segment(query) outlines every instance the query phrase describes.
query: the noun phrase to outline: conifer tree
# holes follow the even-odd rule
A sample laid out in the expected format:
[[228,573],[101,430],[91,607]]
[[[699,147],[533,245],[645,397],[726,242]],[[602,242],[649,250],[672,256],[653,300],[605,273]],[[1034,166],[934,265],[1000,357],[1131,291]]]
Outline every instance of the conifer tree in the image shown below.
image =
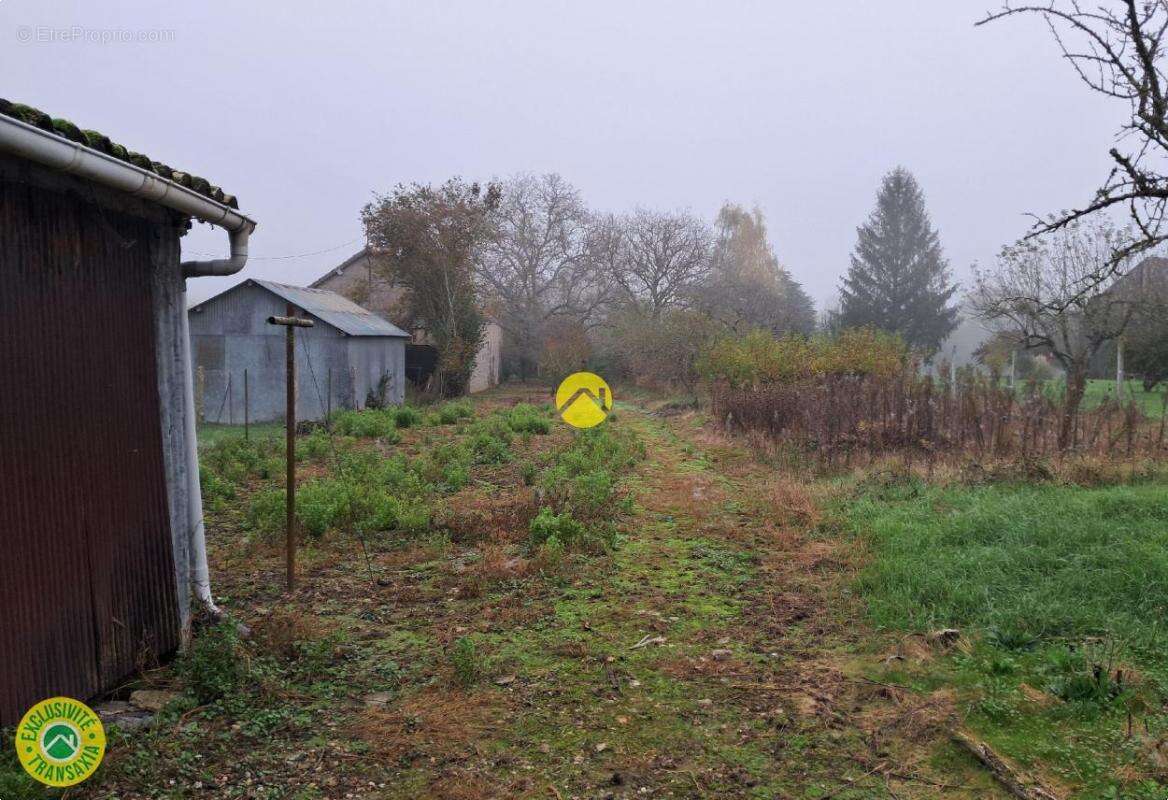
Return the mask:
[[870,326],[899,335],[911,346],[933,355],[956,325],[958,310],[949,304],[956,291],[939,239],[926,211],[923,194],[914,177],[904,168],[898,167],[884,177],[878,194],[876,207],[865,224],[858,228],[858,241],[852,256],[850,268],[842,283],[839,325],[846,327]]

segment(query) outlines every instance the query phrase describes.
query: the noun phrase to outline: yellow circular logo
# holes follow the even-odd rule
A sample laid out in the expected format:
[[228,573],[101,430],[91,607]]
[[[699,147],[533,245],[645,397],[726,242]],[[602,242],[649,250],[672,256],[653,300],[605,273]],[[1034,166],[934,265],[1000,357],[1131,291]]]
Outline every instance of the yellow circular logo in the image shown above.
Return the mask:
[[604,421],[613,403],[612,392],[606,382],[597,375],[587,372],[577,372],[564,379],[559,386],[556,393],[556,407],[566,423],[578,428],[591,428]]
[[90,777],[101,762],[105,752],[106,740],[103,726],[97,714],[85,704],[67,697],[54,697],[36,704],[25,715],[16,729],[15,745],[19,760],[24,768],[34,779],[49,786],[62,787],[72,786]]

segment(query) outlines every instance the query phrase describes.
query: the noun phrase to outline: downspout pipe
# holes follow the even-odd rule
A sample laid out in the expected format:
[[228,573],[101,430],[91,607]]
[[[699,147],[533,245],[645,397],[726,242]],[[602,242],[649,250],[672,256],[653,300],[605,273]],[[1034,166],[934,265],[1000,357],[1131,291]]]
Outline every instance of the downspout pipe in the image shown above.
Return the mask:
[[249,237],[256,223],[240,212],[155,173],[10,117],[0,115],[0,151],[40,164],[53,170],[77,176],[109,188],[160,205],[201,221],[222,227],[229,233],[229,256],[224,259],[184,262],[180,265],[183,284],[180,300],[182,351],[186,366],[183,419],[189,500],[189,570],[196,597],[212,615],[218,617],[221,612],[214,604],[210,586],[199,475],[194,396],[194,375],[186,301],[185,278],[230,275],[239,272],[246,265]]
[[239,272],[246,265],[248,239],[253,225],[229,232],[230,255],[226,259],[182,262],[183,288],[180,301],[183,357],[186,364],[184,418],[187,471],[189,483],[190,560],[191,582],[197,599],[214,619],[219,619],[223,614],[214,602],[210,579],[201,491],[194,392],[194,364],[190,336],[186,297],[186,278],[231,275]]

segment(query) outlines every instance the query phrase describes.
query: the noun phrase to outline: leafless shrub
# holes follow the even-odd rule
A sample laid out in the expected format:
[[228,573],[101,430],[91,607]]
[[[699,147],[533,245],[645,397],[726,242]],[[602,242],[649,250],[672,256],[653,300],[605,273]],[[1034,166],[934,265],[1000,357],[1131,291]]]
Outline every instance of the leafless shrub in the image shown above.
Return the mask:
[[864,465],[890,454],[900,454],[909,466],[918,461],[930,470],[937,461],[971,458],[978,460],[1011,459],[1033,478],[1044,468],[1040,461],[1061,454],[1136,457],[1162,453],[1161,424],[1148,420],[1136,405],[1110,401],[1073,415],[1070,447],[1060,448],[1060,428],[1065,412],[1066,399],[1034,382],[1018,393],[1004,386],[996,377],[963,370],[954,381],[919,375],[908,367],[895,375],[828,375],[786,383],[762,384],[735,388],[722,381],[712,388],[712,409],[716,420],[731,431],[765,436],[775,452],[788,454],[789,459],[839,466]]

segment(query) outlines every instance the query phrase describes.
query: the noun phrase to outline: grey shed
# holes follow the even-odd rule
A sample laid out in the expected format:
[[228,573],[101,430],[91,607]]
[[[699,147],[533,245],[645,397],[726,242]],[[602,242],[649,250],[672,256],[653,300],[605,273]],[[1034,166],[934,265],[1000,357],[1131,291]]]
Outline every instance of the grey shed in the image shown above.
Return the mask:
[[268,317],[285,315],[289,303],[316,326],[296,329],[297,418],[307,420],[322,420],[330,410],[364,408],[373,395],[393,405],[404,401],[405,345],[410,337],[403,330],[334,292],[251,279],[191,308],[188,313],[193,352],[197,409],[205,422],[242,424],[247,400],[249,420],[259,422],[283,419],[285,411],[285,328],[268,324]]

